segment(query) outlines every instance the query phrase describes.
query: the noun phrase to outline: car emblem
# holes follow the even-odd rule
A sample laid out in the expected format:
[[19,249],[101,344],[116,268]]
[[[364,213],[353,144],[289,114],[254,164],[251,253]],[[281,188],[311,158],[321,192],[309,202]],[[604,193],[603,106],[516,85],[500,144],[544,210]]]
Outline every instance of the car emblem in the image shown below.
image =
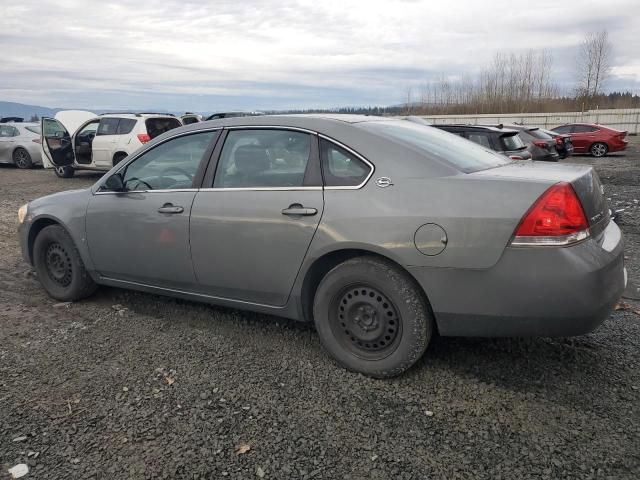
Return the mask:
[[390,186],[394,185],[389,177],[379,177],[375,182],[377,186],[381,188],[385,188],[389,186]]

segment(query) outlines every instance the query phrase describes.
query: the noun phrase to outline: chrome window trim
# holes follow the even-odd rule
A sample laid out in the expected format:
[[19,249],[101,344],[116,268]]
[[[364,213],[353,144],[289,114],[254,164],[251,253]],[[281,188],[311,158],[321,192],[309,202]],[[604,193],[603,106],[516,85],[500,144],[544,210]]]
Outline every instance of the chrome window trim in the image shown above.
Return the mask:
[[322,191],[324,187],[320,186],[301,186],[299,187],[236,187],[238,188],[230,187],[226,187],[214,188],[216,187],[201,188],[200,191],[207,192],[215,191],[219,191],[223,192],[226,191]]
[[109,191],[96,191],[93,195],[126,195],[131,194],[154,193],[165,193],[188,192],[196,192],[200,190],[196,188],[182,188],[180,189],[169,189],[147,190],[135,190],[119,192]]
[[354,150],[338,141],[332,138],[325,135],[319,133],[318,136],[323,139],[328,141],[352,154],[365,163],[370,169],[369,173],[365,179],[358,185],[352,186],[324,186],[324,190],[357,190],[365,186],[372,176],[375,170],[375,166],[369,161],[364,157]]
[[235,125],[233,126],[222,127],[228,130],[236,130],[241,129],[245,130],[250,129],[268,129],[287,130],[298,131],[314,135],[319,135],[318,132],[303,128],[299,127],[282,126],[274,125]]

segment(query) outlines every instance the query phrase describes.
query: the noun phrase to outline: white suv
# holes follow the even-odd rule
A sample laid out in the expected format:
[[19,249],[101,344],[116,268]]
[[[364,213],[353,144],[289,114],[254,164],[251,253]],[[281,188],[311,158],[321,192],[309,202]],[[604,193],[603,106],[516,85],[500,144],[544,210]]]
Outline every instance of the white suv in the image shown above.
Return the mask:
[[141,146],[157,136],[169,130],[181,126],[180,120],[169,114],[143,113],[109,113],[97,115],[87,111],[59,111],[54,118],[42,118],[42,154],[44,168],[54,168],[56,175],[63,178],[68,178],[74,175],[75,170],[88,170],[107,171]]

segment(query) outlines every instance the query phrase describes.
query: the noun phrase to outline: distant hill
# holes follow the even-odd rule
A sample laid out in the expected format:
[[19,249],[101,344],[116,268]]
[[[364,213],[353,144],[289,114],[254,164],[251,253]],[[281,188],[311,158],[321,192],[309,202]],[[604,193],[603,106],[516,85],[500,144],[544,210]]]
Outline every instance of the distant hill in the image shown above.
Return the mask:
[[52,116],[61,109],[57,109],[33,105],[22,104],[20,103],[0,101],[0,117],[6,117],[10,116],[21,117],[28,121],[34,114],[39,117],[48,116]]

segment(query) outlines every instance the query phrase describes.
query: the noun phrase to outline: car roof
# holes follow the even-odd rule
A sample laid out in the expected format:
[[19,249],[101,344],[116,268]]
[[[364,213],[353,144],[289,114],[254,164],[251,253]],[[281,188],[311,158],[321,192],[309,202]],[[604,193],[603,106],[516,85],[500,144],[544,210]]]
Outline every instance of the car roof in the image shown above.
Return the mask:
[[141,112],[140,113],[124,112],[109,112],[100,114],[99,113],[99,117],[113,117],[138,118],[159,117],[176,118],[174,114],[168,113]]
[[449,127],[459,129],[478,130],[489,131],[497,133],[518,133],[518,130],[510,128],[500,128],[493,126],[484,125],[462,124],[437,124],[439,125],[432,125],[437,128],[444,127]]

